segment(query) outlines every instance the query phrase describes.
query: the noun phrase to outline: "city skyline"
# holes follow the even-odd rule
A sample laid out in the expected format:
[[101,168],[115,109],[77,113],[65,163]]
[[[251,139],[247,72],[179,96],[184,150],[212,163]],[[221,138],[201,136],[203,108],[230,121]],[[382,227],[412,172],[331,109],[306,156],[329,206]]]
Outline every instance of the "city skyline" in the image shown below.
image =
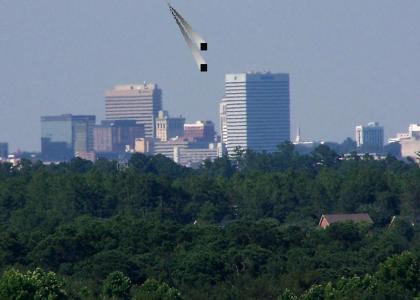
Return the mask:
[[[420,87],[417,83],[420,73],[420,41],[416,38],[420,33],[417,20],[420,10],[420,3],[411,1],[396,4],[391,0],[366,2],[357,0],[346,4],[323,0],[316,3],[271,1],[201,1],[192,3],[180,0],[173,3],[206,38],[212,46],[207,58],[212,66],[208,74],[198,74],[170,16],[168,16],[166,4],[154,1],[114,3],[61,3],[44,0],[34,3],[6,2],[1,4],[0,17],[1,64],[0,85],[2,89],[0,119],[0,141],[9,142],[11,150],[40,150],[40,134],[39,117],[43,115],[74,114],[93,114],[104,120],[103,91],[117,84],[150,81],[158,83],[165,92],[164,99],[166,109],[174,115],[183,114],[190,120],[209,119],[218,124],[218,102],[223,94],[223,76],[227,73],[269,69],[275,72],[285,72],[291,75],[291,96],[292,136],[300,126],[304,139],[341,141],[346,137],[353,137],[354,125],[376,120],[383,124],[387,138],[405,130],[407,124],[418,123],[420,118],[414,107],[420,98]],[[211,17],[217,13],[217,22],[212,22]]]

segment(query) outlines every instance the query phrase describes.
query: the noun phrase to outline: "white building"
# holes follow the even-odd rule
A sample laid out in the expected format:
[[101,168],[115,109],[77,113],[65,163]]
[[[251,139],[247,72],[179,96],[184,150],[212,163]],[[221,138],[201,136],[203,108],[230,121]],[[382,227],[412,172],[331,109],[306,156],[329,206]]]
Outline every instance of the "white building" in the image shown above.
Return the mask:
[[361,146],[368,147],[378,150],[382,149],[384,141],[384,130],[383,126],[380,126],[378,122],[371,122],[366,126],[360,125],[356,126],[355,133],[357,147],[363,147]]
[[218,144],[210,143],[208,148],[184,148],[176,146],[174,148],[174,161],[179,164],[190,167],[197,167],[201,165],[205,160],[209,160],[214,161],[219,155]]
[[106,120],[136,120],[138,124],[143,124],[145,128],[145,138],[151,138],[156,136],[155,123],[159,111],[162,110],[162,90],[155,84],[149,84],[145,83],[138,85],[120,85],[115,87],[111,90],[105,92],[106,106]]
[[229,155],[234,155],[237,148],[271,152],[276,150],[278,145],[286,141],[290,140],[290,105],[289,82],[289,74],[255,73],[242,73],[238,74],[227,74],[225,78],[225,94],[220,106],[220,124],[222,141],[225,145]]
[[410,158],[418,160],[418,154],[416,154],[420,152],[420,124],[410,124],[407,133],[398,133],[396,137],[388,140],[389,143],[395,142],[399,142],[401,146],[401,157],[406,158],[410,157]]

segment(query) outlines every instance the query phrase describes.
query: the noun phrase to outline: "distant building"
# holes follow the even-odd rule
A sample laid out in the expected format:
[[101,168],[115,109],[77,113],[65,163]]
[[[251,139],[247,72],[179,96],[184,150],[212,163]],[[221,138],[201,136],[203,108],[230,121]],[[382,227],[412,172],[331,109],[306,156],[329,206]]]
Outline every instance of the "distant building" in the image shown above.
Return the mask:
[[134,149],[135,145],[136,138],[144,138],[145,134],[144,124],[137,124],[135,120],[117,120],[115,121],[102,121],[101,125],[96,125],[93,130],[94,134],[94,151],[99,152],[113,152],[117,153],[124,152],[128,149]]
[[290,141],[290,104],[289,81],[289,74],[274,74],[269,73],[253,73],[227,74],[225,78],[225,94],[220,106],[220,117],[222,141],[226,146],[227,151],[229,155],[234,155],[237,148],[271,152],[276,151],[278,145],[286,141]]
[[156,135],[156,119],[160,110],[162,110],[162,90],[155,84],[145,84],[133,85],[123,85],[117,86],[105,93],[106,103],[106,120],[135,120],[139,124],[143,124],[145,128],[145,136],[148,138],[154,138]]
[[226,145],[225,141],[227,141],[227,103],[223,101],[222,101],[219,106],[219,120],[220,136],[220,140],[223,144],[224,148]]
[[201,165],[206,159],[213,160],[221,155],[221,143],[202,143],[190,142],[184,139],[172,139],[165,142],[158,140],[141,138],[136,140],[135,152],[149,155],[157,155],[159,154],[167,157],[179,164],[190,167],[195,167]]
[[49,161],[63,161],[68,160],[75,156],[75,153],[90,152],[93,150],[93,128],[96,121],[96,117],[92,115],[77,115],[65,114],[67,115],[53,116],[45,116],[41,117],[41,150],[43,159]]
[[193,168],[198,167],[206,160],[210,160],[212,161],[219,157],[219,153],[218,144],[212,143],[206,148],[193,148],[185,147],[187,148],[175,146],[174,149],[174,161],[179,164]]
[[184,138],[191,142],[194,141],[210,142],[214,142],[215,136],[215,134],[216,136],[214,123],[211,121],[198,121],[194,123],[189,123],[184,125]]
[[0,159],[3,160],[7,159],[9,154],[8,145],[8,143],[0,143]]
[[95,162],[96,160],[96,153],[92,151],[90,152],[77,152],[75,153],[75,157],[80,158],[86,160],[90,160],[88,161]]
[[184,130],[185,118],[181,117],[170,117],[167,111],[159,111],[158,116],[156,120],[156,138],[164,142],[176,137],[182,137],[184,134]]
[[324,229],[334,223],[349,221],[351,221],[355,223],[362,223],[364,222],[368,224],[373,224],[373,222],[369,215],[370,214],[363,213],[359,213],[361,214],[325,214],[321,216],[319,223],[319,227],[323,228]]
[[408,133],[410,138],[419,139],[420,139],[420,124],[410,124],[409,127],[409,131]]
[[154,139],[150,138],[137,138],[135,142],[135,152],[140,153],[142,153],[146,155],[153,155],[154,153]]
[[396,137],[389,139],[388,143],[394,143],[398,142],[401,146],[401,157],[406,158],[411,158],[419,161],[419,157],[418,153],[420,153],[420,124],[410,124],[407,133],[398,133]]
[[400,141],[401,147],[401,157],[406,158],[411,158],[415,160],[419,161],[420,155],[420,139],[411,138],[409,139],[403,139]]
[[160,154],[165,156],[173,160],[174,160],[174,148],[177,147],[180,149],[183,149],[188,147],[189,142],[181,139],[173,139],[175,140],[170,140],[166,142],[156,141],[154,142],[153,147],[153,154],[155,155]]
[[384,142],[384,130],[383,126],[380,126],[378,122],[371,122],[366,126],[360,125],[356,126],[355,133],[357,148],[358,147],[367,152],[378,152],[382,151]]
[[294,147],[295,145],[295,150],[301,154],[307,155],[317,147],[325,143],[324,141],[315,141],[303,140],[301,135],[301,131],[299,127],[297,133],[295,140],[293,143]]

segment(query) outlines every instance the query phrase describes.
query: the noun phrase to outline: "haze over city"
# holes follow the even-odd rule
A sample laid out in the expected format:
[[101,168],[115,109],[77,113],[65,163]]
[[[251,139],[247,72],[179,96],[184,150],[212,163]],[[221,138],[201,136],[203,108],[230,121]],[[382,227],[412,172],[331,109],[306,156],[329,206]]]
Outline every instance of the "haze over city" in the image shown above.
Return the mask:
[[417,107],[420,97],[420,38],[418,20],[420,5],[418,1],[366,1],[339,2],[335,1],[259,1],[245,0],[173,1],[173,5],[177,7],[209,42],[209,52],[206,56],[210,72],[202,74],[198,72],[163,1],[42,1],[3,1],[0,5],[0,85],[1,89],[0,140],[9,142],[11,149],[40,150],[40,116],[65,113],[94,114],[101,120],[104,115],[104,91],[117,84],[130,83],[155,82],[163,89],[163,104],[173,115],[182,114],[192,121],[198,119],[210,119],[218,124],[218,104],[224,93],[224,73],[254,70],[267,70],[290,73],[292,138],[300,125],[304,138],[341,141],[348,136],[354,137],[354,125],[374,120],[384,125],[386,137],[405,131],[408,124],[419,121]]

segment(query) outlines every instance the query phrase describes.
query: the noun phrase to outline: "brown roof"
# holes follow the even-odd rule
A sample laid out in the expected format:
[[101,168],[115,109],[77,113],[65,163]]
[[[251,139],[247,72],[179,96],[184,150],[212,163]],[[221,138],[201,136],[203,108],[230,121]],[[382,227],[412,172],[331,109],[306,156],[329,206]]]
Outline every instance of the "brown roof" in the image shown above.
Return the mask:
[[328,221],[329,224],[346,221],[361,222],[373,223],[372,219],[370,217],[367,213],[361,213],[359,214],[328,214],[322,215],[321,220],[324,218]]

